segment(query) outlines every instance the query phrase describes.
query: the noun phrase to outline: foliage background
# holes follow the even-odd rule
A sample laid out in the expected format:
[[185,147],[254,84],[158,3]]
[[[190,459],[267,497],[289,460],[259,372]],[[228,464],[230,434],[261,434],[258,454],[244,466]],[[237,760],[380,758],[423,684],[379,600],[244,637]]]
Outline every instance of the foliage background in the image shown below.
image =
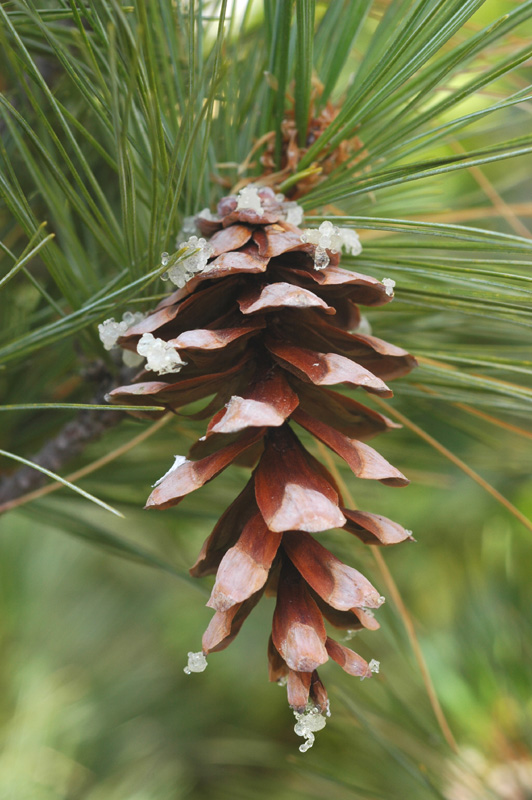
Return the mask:
[[[362,235],[364,254],[346,264],[398,282],[393,305],[367,315],[374,333],[420,355],[421,368],[396,384],[391,408],[406,416],[405,428],[377,442],[377,448],[413,480],[406,491],[348,483],[361,507],[388,515],[413,530],[418,542],[383,554],[410,613],[442,707],[458,745],[454,753],[437,723],[399,611],[391,599],[380,612],[381,632],[358,635],[357,650],[383,664],[379,678],[360,684],[329,665],[322,671],[332,696],[333,717],[310,753],[300,756],[283,690],[267,683],[265,649],[272,602],[263,600],[231,648],[212,657],[204,675],[186,677],[181,669],[207,623],[206,586],[187,579],[187,569],[214,521],[242,484],[244,473],[235,467],[175,510],[153,515],[140,510],[151,485],[200,428],[174,419],[128,450],[150,423],[126,419],[87,447],[61,474],[114,457],[79,481],[80,487],[121,511],[123,520],[64,488],[14,508],[0,519],[0,637],[4,656],[0,669],[0,785],[2,796],[19,800],[179,800],[183,798],[420,798],[526,798],[532,797],[529,586],[532,489],[530,474],[531,162],[531,3],[493,0],[296,3],[277,2],[190,4],[101,0],[41,3],[22,0],[0,4],[2,233],[0,378],[2,449],[28,459],[78,412],[49,404],[90,402],[95,390],[86,373],[99,358],[117,375],[120,366],[102,352],[95,323],[131,308],[147,308],[166,288],[160,281],[159,252],[171,249],[183,217],[213,202],[240,178],[260,172],[260,165],[238,172],[258,136],[277,128],[294,95],[297,120],[306,119],[315,72],[333,99],[343,98],[338,139],[359,136],[363,147],[356,164],[330,176],[304,200],[308,212],[343,215]],[[333,532],[325,536],[338,555],[357,565],[388,594],[373,554]],[[7,455],[0,466],[6,475],[17,465]],[[6,408],[31,403],[48,408]]]

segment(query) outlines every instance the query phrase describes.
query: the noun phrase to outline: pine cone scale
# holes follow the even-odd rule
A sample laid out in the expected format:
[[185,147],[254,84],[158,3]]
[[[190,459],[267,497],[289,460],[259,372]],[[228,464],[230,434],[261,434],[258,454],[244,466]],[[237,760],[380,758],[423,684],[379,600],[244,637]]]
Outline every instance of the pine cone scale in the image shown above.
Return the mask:
[[343,526],[345,519],[339,508],[339,498],[333,487],[313,467],[306,452],[290,429],[285,426],[276,433],[270,430],[264,453],[254,473],[256,499],[260,510],[269,528],[274,531],[301,530],[314,532]]
[[358,571],[342,562],[308,534],[301,532],[286,532],[283,538],[283,549],[302,577],[328,605],[340,611],[350,611],[357,608],[378,608],[383,604],[383,599],[372,584]]
[[299,399],[279,370],[272,370],[244,391],[241,396],[233,395],[225,407],[214,416],[207,427],[206,438],[208,439],[211,433],[229,433],[249,427],[279,427],[287,420],[299,404]]
[[227,647],[234,639],[238,634],[243,624],[251,612],[262,596],[264,590],[260,590],[243,602],[232,606],[228,611],[224,612],[216,611],[202,638],[202,648],[205,653],[221,651]]
[[265,226],[264,228],[256,229],[253,233],[253,239],[257,246],[259,254],[270,259],[277,257],[285,253],[301,251],[305,253],[312,254],[313,245],[301,243],[301,231],[297,228],[286,223],[282,223],[277,225]]
[[401,427],[380,413],[361,404],[349,397],[334,391],[303,382],[292,378],[298,396],[301,409],[316,420],[332,426],[342,434],[358,440],[365,440],[375,436],[382,432],[386,432]]
[[184,496],[199,488],[212,479],[231,464],[237,456],[264,436],[264,429],[250,429],[235,442],[198,461],[186,461],[163,480],[149,496],[145,507],[161,509],[175,505],[182,500]]
[[202,577],[215,573],[226,551],[235,544],[248,521],[257,513],[258,509],[255,499],[254,483],[251,479],[242,491],[221,516],[210,535],[208,536],[196,561],[189,571],[193,577]]
[[277,362],[286,369],[304,380],[308,379],[311,383],[321,386],[344,384],[386,397],[394,396],[391,391],[382,380],[359,364],[344,356],[333,353],[325,353],[317,352],[272,338],[266,338],[265,343]]
[[287,697],[290,705],[297,713],[303,713],[308,703],[313,674],[318,674],[315,672],[298,672],[289,668],[287,678]]
[[266,327],[266,320],[262,317],[255,317],[236,327],[214,328],[216,329],[202,328],[185,331],[176,338],[167,340],[178,350],[183,351],[183,355],[190,355],[189,351],[207,351],[224,349],[238,340],[249,338],[262,329]]
[[410,532],[397,523],[385,517],[367,512],[342,508],[342,511],[345,516],[347,521],[343,529],[355,535],[362,541],[369,544],[380,545],[389,545],[398,543],[407,540],[414,541]]
[[404,350],[374,337],[352,333],[348,333],[325,321],[317,319],[315,315],[308,315],[308,319],[302,314],[302,319],[297,326],[292,320],[285,320],[279,327],[279,335],[296,346],[301,345],[319,351],[326,347],[333,347],[335,353],[344,357],[355,360],[375,376],[384,379],[392,379],[407,374],[416,366],[417,362]]
[[241,312],[246,315],[281,308],[296,308],[300,309],[317,308],[328,314],[335,314],[336,310],[310,290],[284,282],[278,282],[251,288],[239,297],[238,302]]
[[405,476],[372,448],[365,444],[354,439],[350,439],[330,426],[315,419],[298,408],[292,415],[293,420],[307,430],[316,438],[325,444],[344,460],[358,478],[377,480],[389,485],[398,486],[406,486],[409,482]]
[[348,674],[358,677],[371,677],[371,671],[367,662],[355,652],[332,639],[328,637],[325,644],[329,656],[345,670]]
[[[213,257],[215,258],[227,252],[237,250],[241,248],[249,242],[253,235],[253,228],[245,225],[235,224],[230,227],[218,231],[210,238],[209,242],[213,249]],[[258,248],[259,255],[264,256]]]
[[272,637],[274,645],[290,669],[299,672],[310,673],[329,659],[325,646],[327,636],[322,617],[316,604],[309,594],[299,575],[289,563],[285,562],[282,567],[272,627]]
[[248,521],[235,545],[225,552],[217,571],[215,583],[207,606],[220,611],[227,611],[230,607],[247,599],[265,585],[273,562],[277,554],[283,534],[269,531],[261,515],[257,514]]

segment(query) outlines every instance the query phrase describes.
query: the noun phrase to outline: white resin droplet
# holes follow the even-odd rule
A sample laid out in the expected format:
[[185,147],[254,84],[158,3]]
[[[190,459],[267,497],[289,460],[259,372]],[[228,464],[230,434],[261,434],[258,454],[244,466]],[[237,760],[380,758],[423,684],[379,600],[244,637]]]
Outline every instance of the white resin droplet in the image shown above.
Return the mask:
[[342,243],[342,247],[345,252],[353,256],[359,255],[362,251],[362,247],[358,235],[354,230],[347,228],[339,228],[338,232]]
[[352,629],[348,629],[346,632],[345,636],[343,637],[343,641],[349,641],[351,640],[358,634],[358,630]]
[[298,226],[302,223],[304,215],[303,209],[296,201],[287,201],[282,204],[282,209],[284,213],[286,222],[293,225]]
[[[315,269],[323,269],[329,265],[330,260],[328,252],[335,254],[339,253],[344,245],[345,233],[331,222],[326,220],[320,225],[318,229],[305,229],[301,237],[301,242],[306,243],[314,244],[316,248],[314,256]],[[357,235],[353,232],[349,231],[349,234]]]
[[182,242],[178,244],[178,250],[185,248],[186,252],[177,262],[171,265],[168,271],[168,278],[179,288],[183,288],[190,278],[203,271],[214,252],[213,246],[203,238],[199,238],[195,235],[190,237],[186,242]]
[[285,676],[281,676],[277,681],[277,685],[278,685],[281,687],[285,687],[287,684],[287,677]]
[[359,325],[355,328],[356,332],[365,335],[372,335],[372,328],[370,323],[367,317],[361,314]]
[[161,254],[161,264],[166,267],[169,261],[169,256],[168,252],[164,252],[162,253]]
[[217,222],[219,221],[219,217],[211,212],[211,211],[207,206],[197,214],[197,217],[210,221]]
[[[294,727],[294,731],[297,735],[305,738],[305,742],[298,747],[301,753],[305,752],[313,746],[315,739],[314,733],[324,728],[326,724],[326,717],[321,714],[318,708],[309,705],[303,713],[293,712],[297,722]],[[330,716],[330,710],[326,716]]]
[[[368,666],[370,673],[378,674],[380,670],[380,661],[373,659],[369,662]],[[366,674],[361,676],[360,680],[362,681],[367,678],[371,678],[371,674]]]
[[206,668],[208,664],[205,655],[200,651],[198,652],[188,652],[188,662],[187,666],[183,670],[187,675],[193,673],[198,673],[203,672]]
[[330,264],[330,259],[326,250],[320,246],[317,246],[314,253],[314,268],[317,270],[321,270],[326,268]]
[[145,315],[141,312],[125,312],[120,322],[116,322],[114,318],[110,318],[98,325],[98,330],[100,339],[106,350],[110,350],[114,348],[117,342],[118,338],[125,334],[128,329],[139,322],[144,319]]
[[394,294],[394,288],[396,284],[396,282],[392,279],[387,278],[383,278],[382,283],[385,287],[385,291],[386,295],[392,297]]
[[257,187],[249,185],[240,190],[237,200],[237,205],[236,210],[238,211],[248,209],[253,210],[257,215],[262,216],[264,213]]
[[172,345],[162,339],[156,338],[150,333],[144,333],[140,339],[137,346],[137,350],[138,354],[147,358],[146,369],[161,374],[174,373],[179,371],[186,364]]
[[115,345],[117,340],[127,328],[123,323],[117,322],[113,318],[109,318],[102,323],[98,325],[99,336],[106,350],[111,350]]
[[171,280],[173,284],[179,288],[183,288],[192,276],[192,274],[188,273],[183,263],[180,263],[171,268],[168,272],[164,274],[166,277],[161,276],[165,280]]
[[300,239],[305,243],[310,243],[316,245],[316,247],[322,250],[326,249],[333,253],[339,253],[342,246],[342,240],[340,236],[340,229],[329,221],[325,221],[316,229],[305,229]]
[[128,350],[124,350],[122,356],[123,362],[125,366],[130,367],[136,367],[143,363],[143,357],[134,352]]
[[[347,253],[353,256],[359,255],[362,251],[362,246],[356,232],[350,229],[338,227],[329,221],[325,221],[316,229],[305,229],[300,239],[305,243],[311,243],[322,249],[328,250],[332,253],[339,253],[342,249]],[[301,210],[301,219],[302,217],[302,208]],[[294,222],[291,224],[300,224]],[[284,207],[288,204],[284,203]]]
[[185,456],[179,455],[175,455],[174,458],[175,459],[174,463],[167,472],[152,485],[152,488],[159,486],[166,478],[169,475],[185,463],[188,461]]
[[188,216],[183,219],[183,223],[182,227],[181,232],[183,236],[188,236],[193,235],[197,233],[196,218],[195,216]]
[[146,315],[142,312],[131,312],[127,311],[123,314],[122,321],[127,324],[128,328],[131,327],[144,319]]

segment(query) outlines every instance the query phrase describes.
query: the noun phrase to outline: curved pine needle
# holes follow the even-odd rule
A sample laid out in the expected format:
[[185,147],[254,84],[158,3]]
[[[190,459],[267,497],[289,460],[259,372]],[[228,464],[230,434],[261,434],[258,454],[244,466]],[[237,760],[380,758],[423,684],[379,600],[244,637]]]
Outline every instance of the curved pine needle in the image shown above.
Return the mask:
[[466,404],[455,402],[452,405],[489,422],[495,425],[518,435],[532,440],[532,432],[488,414]]
[[50,241],[55,238],[55,234],[51,233],[43,239],[25,255],[17,260],[15,264],[10,271],[0,279],[0,289],[4,287],[5,284],[21,270],[22,270],[29,261]]
[[[527,391],[527,387],[508,381],[475,373],[470,373],[471,377],[481,379],[489,384],[493,384],[495,387],[499,386],[504,388],[515,389],[522,392]],[[429,366],[435,366],[439,368],[451,371],[458,372],[460,371],[458,366],[424,356],[418,356],[417,359],[420,364],[425,364]]]
[[418,664],[428,697],[432,708],[446,742],[455,753],[459,752],[458,746],[442,709],[425,659],[417,637],[412,617],[407,609],[396,583],[382,554],[377,548],[371,548],[373,556],[380,570],[389,593],[398,610],[406,630],[415,657]]
[[165,407],[159,406],[108,405],[76,403],[28,403],[24,404],[0,405],[0,411],[23,410],[65,409],[84,410],[96,410],[127,411],[131,410],[138,411],[164,411]]
[[[466,221],[481,219],[500,216],[500,211],[496,208],[492,206],[482,206],[420,215],[415,218],[420,221],[450,223],[459,223]],[[532,204],[523,202],[521,203],[505,203],[505,207],[512,216],[516,218],[521,217],[532,217]]]
[[[441,731],[448,745],[454,752],[458,754],[458,746],[447,721],[440,703],[416,633],[414,624],[392,575],[382,555],[377,548],[371,547],[370,549],[390,595],[403,622],[415,658],[418,665],[428,698]],[[349,489],[330,454],[321,442],[317,442],[317,446],[324,461],[352,508],[356,507],[355,501]]]
[[[527,438],[532,440],[532,432],[527,430],[475,408],[467,404],[459,402],[452,402],[451,405],[501,428],[516,434],[522,437]],[[415,386],[430,395],[437,396],[437,392],[433,389],[423,384],[416,383]]]
[[0,455],[19,462],[44,474],[77,493],[99,506],[115,515],[124,518],[123,514],[106,503],[80,488],[68,480],[61,477],[55,473],[41,466],[22,457],[4,450],[0,449]]
[[523,513],[486,480],[457,456],[433,437],[422,429],[417,425],[387,403],[379,398],[375,397],[375,402],[389,414],[394,417],[445,457],[457,466],[467,475],[487,492],[499,503],[503,506],[528,530],[532,533],[532,521],[526,517]]
[[[480,167],[473,166],[468,170],[484,193],[491,202],[493,207],[501,217],[505,219],[516,234],[528,238],[532,238],[532,235],[526,225],[524,225],[496,189]],[[451,146],[454,151],[462,154],[466,152],[464,148],[458,140],[452,139]]]

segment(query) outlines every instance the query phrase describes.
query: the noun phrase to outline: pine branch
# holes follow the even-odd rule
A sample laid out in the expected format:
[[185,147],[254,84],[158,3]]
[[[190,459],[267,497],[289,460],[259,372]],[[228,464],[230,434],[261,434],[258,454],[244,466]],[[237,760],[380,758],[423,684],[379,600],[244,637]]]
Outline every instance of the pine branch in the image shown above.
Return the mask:
[[[82,409],[74,419],[65,424],[55,436],[45,443],[39,451],[31,457],[31,461],[53,472],[57,472],[66,464],[82,453],[86,446],[103,435],[108,430],[123,420],[124,412],[107,413],[97,410]],[[48,478],[42,473],[25,465],[0,481],[0,513],[2,513],[2,506],[43,485]],[[115,387],[131,379],[136,370],[129,368],[122,369],[117,377],[112,376],[102,362],[97,362],[84,372],[84,380],[99,383],[91,402],[99,405],[104,404],[106,395]]]

